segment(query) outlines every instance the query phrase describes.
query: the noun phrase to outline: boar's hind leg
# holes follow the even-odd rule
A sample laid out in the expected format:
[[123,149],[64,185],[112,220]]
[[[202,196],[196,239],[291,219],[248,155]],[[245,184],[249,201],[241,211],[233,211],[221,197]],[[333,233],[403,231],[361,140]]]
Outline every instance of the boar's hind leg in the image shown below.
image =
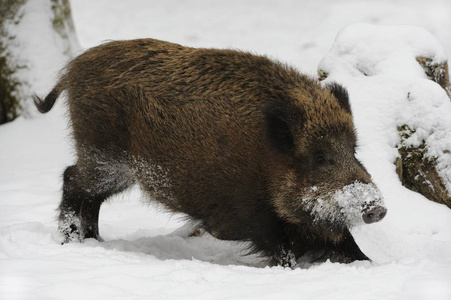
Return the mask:
[[89,167],[83,166],[81,169],[78,165],[74,165],[67,168],[64,173],[63,198],[59,208],[60,212],[59,219],[59,230],[64,237],[64,243],[72,241],[80,241],[86,238],[94,238],[100,241],[102,240],[99,235],[98,222],[99,212],[102,202],[112,195],[119,192],[123,191],[133,183],[132,181],[120,176],[120,172],[103,172],[101,167]]

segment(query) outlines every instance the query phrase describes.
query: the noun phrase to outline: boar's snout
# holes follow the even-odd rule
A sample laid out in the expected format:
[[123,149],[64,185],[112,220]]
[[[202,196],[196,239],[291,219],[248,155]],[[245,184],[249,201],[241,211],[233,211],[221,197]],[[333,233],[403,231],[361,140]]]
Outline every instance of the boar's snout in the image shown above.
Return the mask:
[[365,223],[368,224],[374,223],[379,221],[383,219],[385,216],[387,212],[387,210],[385,207],[379,206],[377,207],[375,207],[363,213],[362,218]]
[[362,224],[369,224],[377,222],[383,219],[387,212],[383,199],[383,197],[379,189],[372,183],[355,182],[336,192],[332,198],[333,202],[337,203],[341,213],[344,215],[347,220],[348,225],[352,226]]

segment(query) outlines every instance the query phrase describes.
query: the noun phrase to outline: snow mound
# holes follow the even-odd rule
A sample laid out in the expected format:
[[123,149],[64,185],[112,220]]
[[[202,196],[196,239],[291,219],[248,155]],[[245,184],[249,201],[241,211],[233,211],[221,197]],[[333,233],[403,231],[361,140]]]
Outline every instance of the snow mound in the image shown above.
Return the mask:
[[416,57],[425,57],[432,58],[434,63],[442,63],[447,60],[445,51],[439,42],[426,30],[420,27],[408,26],[385,26],[365,24],[354,24],[343,29],[338,35],[330,51],[323,59],[320,63],[319,69],[328,74],[332,74],[336,73],[345,74],[355,77],[384,75],[403,79],[410,78],[426,78],[425,72],[422,68],[416,61]]
[[[354,115],[359,115],[359,111],[365,106],[371,106],[372,119],[380,119],[374,124],[368,123],[364,126],[375,126],[384,127],[380,133],[381,136],[386,133],[383,143],[395,147],[401,144],[397,131],[399,127],[406,126],[410,129],[412,135],[402,144],[407,147],[418,147],[424,142],[427,149],[426,157],[437,159],[437,170],[448,190],[451,191],[451,110],[451,103],[445,91],[436,83],[429,80],[422,66],[417,62],[417,58],[425,57],[431,60],[434,65],[444,64],[446,60],[445,51],[438,41],[426,30],[418,27],[410,26],[380,26],[364,24],[354,24],[342,30],[338,35],[331,49],[321,62],[318,69],[321,76],[327,77],[326,82],[335,81],[343,83],[349,90],[354,111]],[[373,132],[378,129],[374,127],[369,132]],[[394,163],[395,155],[390,158]],[[361,120],[356,116],[357,124]]]

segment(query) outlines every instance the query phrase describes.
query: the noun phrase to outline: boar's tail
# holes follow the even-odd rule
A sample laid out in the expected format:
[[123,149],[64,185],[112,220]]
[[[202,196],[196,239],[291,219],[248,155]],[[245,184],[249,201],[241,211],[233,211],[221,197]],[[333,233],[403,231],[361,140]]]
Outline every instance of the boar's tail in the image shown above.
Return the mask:
[[65,89],[61,81],[60,81],[45,98],[43,101],[40,97],[36,96],[35,94],[33,98],[36,108],[37,106],[38,111],[42,113],[46,113],[50,111],[54,105],[57,99],[63,90]]

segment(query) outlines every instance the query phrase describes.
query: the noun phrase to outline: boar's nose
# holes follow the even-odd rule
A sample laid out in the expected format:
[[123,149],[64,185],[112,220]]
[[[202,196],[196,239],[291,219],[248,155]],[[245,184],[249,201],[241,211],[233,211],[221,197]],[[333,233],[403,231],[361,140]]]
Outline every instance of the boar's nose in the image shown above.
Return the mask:
[[373,208],[363,213],[362,217],[364,222],[367,224],[369,224],[377,222],[383,219],[385,216],[387,212],[387,209],[381,206],[379,206],[374,208]]

